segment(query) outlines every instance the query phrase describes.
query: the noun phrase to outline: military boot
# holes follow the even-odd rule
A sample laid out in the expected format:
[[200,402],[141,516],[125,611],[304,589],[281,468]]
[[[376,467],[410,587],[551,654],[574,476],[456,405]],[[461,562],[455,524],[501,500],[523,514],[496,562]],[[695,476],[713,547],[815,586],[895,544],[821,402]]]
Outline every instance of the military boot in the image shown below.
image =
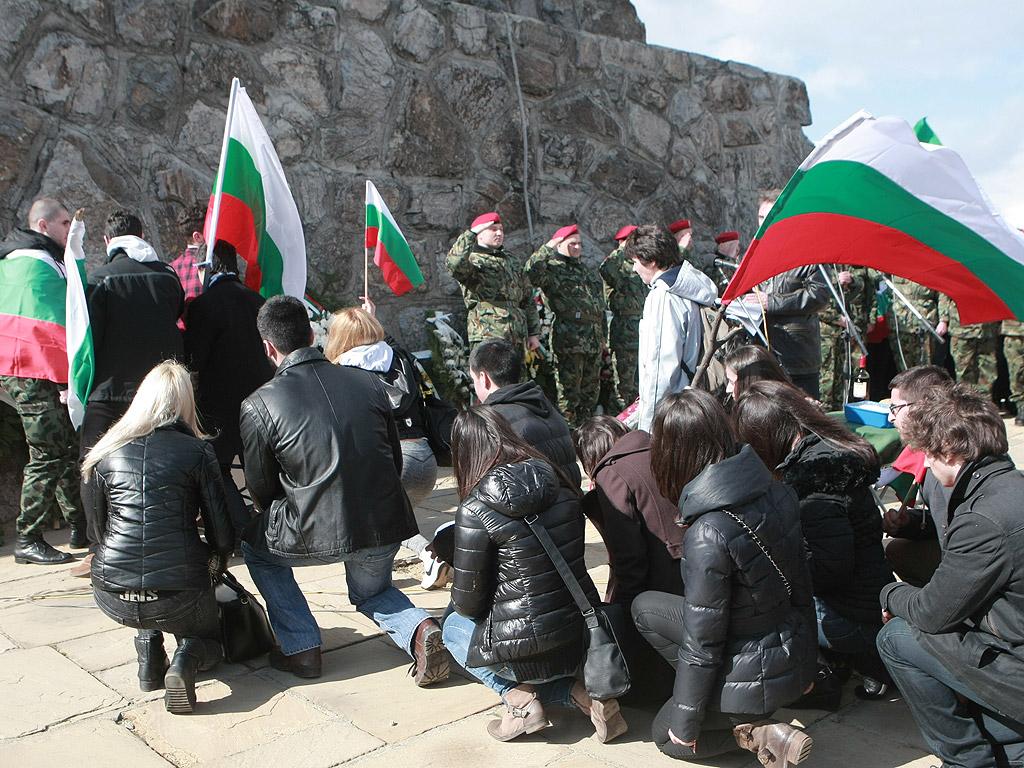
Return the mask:
[[140,689],[145,692],[162,689],[164,685],[164,678],[169,666],[168,658],[163,646],[163,636],[159,633],[143,635],[141,633],[134,640],[138,661],[138,674]]
[[14,555],[15,562],[19,564],[31,564],[50,565],[65,564],[75,560],[71,554],[56,549],[47,543],[40,534],[18,534]]

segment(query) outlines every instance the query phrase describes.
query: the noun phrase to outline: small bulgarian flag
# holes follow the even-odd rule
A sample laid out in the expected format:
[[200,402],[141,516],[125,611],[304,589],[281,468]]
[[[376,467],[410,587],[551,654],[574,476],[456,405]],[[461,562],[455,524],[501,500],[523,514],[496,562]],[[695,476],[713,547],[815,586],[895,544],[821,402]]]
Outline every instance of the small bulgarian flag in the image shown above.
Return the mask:
[[219,169],[204,228],[205,241],[212,245],[218,238],[230,242],[247,265],[245,283],[265,297],[284,293],[301,299],[306,291],[306,254],[302,223],[279,159],[251,101],[238,79],[233,78]]
[[80,426],[84,417],[86,401],[91,390],[95,367],[94,349],[89,316],[84,287],[85,275],[85,256],[82,243],[85,235],[85,223],[79,210],[72,222],[67,241],[64,260],[67,276],[65,304],[66,318],[66,336],[68,371],[68,408],[71,421],[76,429]]
[[424,278],[408,244],[379,192],[370,180],[366,181],[366,249],[374,249],[374,263],[381,268],[384,279],[396,296],[400,296],[424,282]]
[[800,166],[758,230],[722,299],[729,302],[767,279],[792,268],[816,264],[840,263],[865,266],[897,275],[950,296],[955,302],[964,325],[1024,317],[1024,238],[998,215],[958,154],[948,147],[921,143],[907,122],[895,117],[874,118],[862,110],[821,140]]

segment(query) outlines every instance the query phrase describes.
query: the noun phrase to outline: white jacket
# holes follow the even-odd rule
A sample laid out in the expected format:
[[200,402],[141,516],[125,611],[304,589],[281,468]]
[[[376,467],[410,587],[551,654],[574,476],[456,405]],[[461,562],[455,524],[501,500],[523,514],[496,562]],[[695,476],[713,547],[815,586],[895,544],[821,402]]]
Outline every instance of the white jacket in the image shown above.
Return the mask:
[[689,384],[689,377],[683,368],[683,363],[692,372],[698,366],[702,347],[702,330],[698,304],[712,305],[718,297],[717,289],[713,281],[688,263],[684,263],[659,275],[653,282],[646,300],[639,326],[639,429],[651,432],[655,406],[667,394],[681,390]]

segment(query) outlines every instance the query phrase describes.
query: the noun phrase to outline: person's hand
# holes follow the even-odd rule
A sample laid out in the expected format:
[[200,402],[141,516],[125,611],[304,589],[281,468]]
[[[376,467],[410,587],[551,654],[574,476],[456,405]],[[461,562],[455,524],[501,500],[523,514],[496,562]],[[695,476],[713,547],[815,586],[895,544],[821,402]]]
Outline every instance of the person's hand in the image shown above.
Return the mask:
[[885,624],[892,619],[896,617],[888,611],[883,609],[882,614],[883,624]]
[[853,279],[850,271],[845,270],[838,273],[837,277],[840,285],[847,285],[851,284]]
[[548,248],[556,249],[559,244],[566,238],[563,237],[552,237],[546,244]]
[[754,293],[747,293],[749,294],[744,294],[741,298],[744,303],[751,304],[760,304],[759,297]]
[[375,316],[376,308],[374,302],[365,296],[358,296],[362,301],[362,309],[372,316]]
[[837,324],[843,329],[847,328],[847,322],[845,317],[841,316],[837,319]]
[[68,403],[69,395],[69,389],[63,389],[59,391],[59,402],[65,405]]
[[876,326],[876,322],[869,322],[867,325],[866,331],[869,335],[874,330]]
[[695,749],[696,739],[691,742],[682,742],[669,728],[668,733],[671,742],[675,744],[690,747]]
[[896,508],[891,508],[886,510],[882,517],[882,526],[885,533],[891,536],[909,523],[909,514],[906,509]]
[[948,323],[945,321],[940,321],[936,326],[935,331],[941,336],[945,336],[948,331]]
[[540,343],[539,336],[535,335],[528,336],[526,343],[526,347],[528,351],[535,351],[540,347]]
[[208,564],[208,568],[210,575],[213,580],[217,580],[225,571],[227,567],[227,562],[230,558],[230,554],[223,554],[215,551],[210,557]]

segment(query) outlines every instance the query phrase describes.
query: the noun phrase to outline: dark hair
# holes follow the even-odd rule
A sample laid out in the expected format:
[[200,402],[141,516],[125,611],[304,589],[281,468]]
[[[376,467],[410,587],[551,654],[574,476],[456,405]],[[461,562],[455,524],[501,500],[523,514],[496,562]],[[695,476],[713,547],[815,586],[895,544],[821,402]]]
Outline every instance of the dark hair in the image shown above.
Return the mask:
[[726,355],[723,361],[724,366],[736,373],[737,379],[734,386],[733,399],[737,398],[747,388],[756,381],[766,380],[783,382],[788,384],[792,381],[782,368],[774,354],[761,346],[752,344],[739,347]]
[[176,222],[182,235],[187,239],[191,238],[193,232],[202,232],[204,227],[207,210],[207,202],[196,202],[180,211],[176,218]]
[[959,459],[969,463],[984,457],[1001,456],[1009,451],[1006,428],[994,404],[970,385],[955,384],[931,387],[919,394],[916,407],[907,411],[903,432],[909,445],[934,457]]
[[666,396],[656,406],[653,419],[651,449],[651,469],[660,494],[676,505],[685,486],[710,465],[736,454],[738,447],[726,412],[714,396],[703,390],[689,388]]
[[107,217],[104,235],[111,239],[118,236],[135,235],[133,236],[141,237],[143,233],[142,222],[136,215],[124,210],[116,210]]
[[475,373],[486,373],[498,387],[519,383],[522,370],[522,351],[504,339],[490,339],[480,343],[473,348],[469,358],[469,369]]
[[733,413],[736,434],[741,442],[748,443],[773,473],[792,451],[796,441],[810,434],[815,434],[824,441],[844,451],[856,452],[869,468],[877,468],[880,462],[875,450],[867,440],[851,432],[826,414],[799,389],[788,383],[763,380],[752,384],[737,397]]
[[199,246],[195,255],[195,259],[198,264],[204,263],[208,260],[212,261],[211,274],[228,273],[238,273],[238,258],[236,250],[232,244],[222,239],[218,239],[214,248],[212,259],[208,259],[208,249],[205,243]]
[[665,225],[661,224],[646,224],[639,227],[630,234],[623,244],[624,257],[628,260],[635,259],[646,265],[654,264],[659,270],[667,270],[679,265],[683,261],[678,242]]
[[306,307],[299,299],[286,295],[277,295],[268,299],[260,309],[257,318],[257,328],[262,339],[268,340],[283,354],[288,354],[297,349],[310,345],[312,331]]
[[950,386],[953,382],[951,377],[945,369],[935,365],[921,365],[910,368],[897,374],[889,383],[890,390],[899,388],[901,397],[908,402],[915,401],[928,389],[935,386]]
[[459,499],[464,500],[489,470],[501,465],[517,463],[530,459],[538,459],[548,463],[565,486],[579,493],[560,468],[523,440],[495,408],[482,404],[458,412],[453,423],[451,445],[452,467]]
[[576,453],[587,475],[592,477],[594,469],[603,457],[609,452],[616,442],[630,431],[623,422],[612,416],[605,414],[592,417],[583,422],[572,434]]

